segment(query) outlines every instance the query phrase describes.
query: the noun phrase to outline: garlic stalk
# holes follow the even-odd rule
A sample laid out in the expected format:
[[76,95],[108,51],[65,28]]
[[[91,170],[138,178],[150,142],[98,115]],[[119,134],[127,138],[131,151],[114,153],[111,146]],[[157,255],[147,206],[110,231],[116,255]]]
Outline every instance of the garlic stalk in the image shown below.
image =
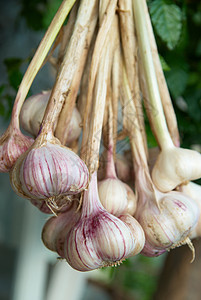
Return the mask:
[[160,146],[161,151],[152,172],[152,178],[154,183],[159,190],[163,192],[167,192],[170,191],[179,185],[189,180],[197,179],[201,177],[201,155],[197,152],[192,150],[177,148],[174,145],[169,134],[163,110],[157,81],[149,39],[143,2],[140,0],[133,0],[133,7],[138,40],[139,44],[139,49],[142,61],[150,103],[155,112],[151,114],[151,123],[156,137]]
[[19,124],[19,114],[24,101],[32,83],[42,64],[49,50],[61,27],[73,5],[76,0],[64,0],[52,21],[36,52],[23,78],[18,91],[13,108],[12,114],[12,118],[8,128],[0,140],[0,156],[1,160],[0,171],[3,172],[8,172],[11,168],[19,156],[28,149],[31,145],[33,141],[29,138],[24,136],[20,131]]
[[[77,20],[79,20],[75,22],[75,27],[74,34],[76,38],[75,41],[74,48],[72,51],[76,52],[76,57],[77,61],[73,60],[73,63],[77,65],[72,81],[69,92],[66,98],[63,108],[59,117],[58,123],[56,129],[55,134],[62,143],[62,144],[66,144],[66,143],[69,138],[69,132],[65,129],[69,127],[73,110],[75,106],[75,102],[77,97],[81,79],[83,73],[86,60],[89,51],[89,47],[91,43],[95,30],[97,24],[98,14],[97,10],[98,6],[98,0],[91,2],[91,9],[87,4],[85,8],[87,12],[83,12],[82,9],[83,20],[79,21],[80,9],[78,9],[78,13]],[[89,14],[91,18],[87,19],[87,14]],[[79,43],[77,42],[79,38]],[[69,44],[72,42],[70,40]],[[77,48],[76,51],[74,49]]]
[[[100,135],[101,135],[104,110],[105,102],[105,95],[107,86],[106,79],[103,75],[108,73],[110,62],[108,57],[109,53],[103,55],[103,52],[106,51],[106,38],[109,31],[115,15],[117,3],[117,0],[108,2],[108,4],[105,12],[103,15],[102,19],[99,19],[100,25],[94,47],[93,52],[91,63],[89,78],[88,88],[87,93],[87,98],[83,123],[84,128],[81,153],[81,157],[86,161],[88,161],[88,168],[93,170],[97,170],[98,166],[97,154],[99,157]],[[93,111],[91,111],[93,92],[95,86],[96,92],[96,98],[101,97],[101,99],[104,99],[102,105],[100,100],[94,100]],[[90,151],[86,151],[86,147],[87,147],[90,139],[92,147]],[[96,112],[99,111],[100,119],[96,118],[94,121]],[[88,136],[89,131],[89,127],[90,122],[93,123],[92,127],[90,128],[90,132],[91,136]],[[103,94],[101,89],[103,83]],[[104,56],[104,61],[100,59]],[[95,161],[95,164],[93,168],[93,161]],[[96,133],[98,133],[96,138],[95,135]],[[91,114],[91,121],[89,122],[90,118]],[[97,73],[99,67],[99,71],[97,75]]]
[[[195,227],[198,220],[199,211],[195,202],[184,195],[184,194],[176,192],[162,193],[157,190],[153,184],[150,176],[145,152],[141,132],[139,129],[137,117],[133,122],[124,122],[129,133],[131,146],[134,158],[135,178],[135,187],[137,191],[138,199],[138,203],[136,217],[145,232],[145,246],[142,253],[147,256],[157,256],[170,249],[186,243],[191,247],[192,251],[195,251],[189,239],[190,231]],[[125,99],[130,99],[131,94],[125,70],[123,68],[123,81],[124,95]],[[127,105],[126,108],[131,114],[136,115],[136,110],[131,100]]]
[[[112,125],[113,121],[113,117],[111,103],[109,101],[108,106],[109,110],[108,115],[107,125],[108,129],[107,155],[106,174],[104,179],[98,183],[98,187],[99,197],[102,204],[105,209],[110,213],[116,216],[118,216],[125,212],[129,213],[132,215],[134,214],[137,205],[135,196],[132,190],[124,183],[120,181],[117,177],[115,169],[113,154],[113,129]],[[129,210],[128,208],[129,205]]]
[[[31,134],[36,137],[39,131],[47,104],[50,97],[51,91],[45,91],[41,93],[30,97],[26,100],[22,107],[20,115],[20,123],[22,128]],[[80,114],[79,113],[76,107],[75,107],[72,113],[72,114],[69,126],[64,128],[68,133],[68,137],[66,141],[66,145],[70,144],[71,142],[75,140],[80,136],[81,130],[80,126],[81,120]]]
[[144,119],[144,114],[142,106],[142,101],[139,88],[138,69],[137,59],[138,55],[137,54],[138,50],[136,41],[136,37],[134,20],[134,16],[132,6],[132,0],[119,0],[119,12],[120,24],[121,24],[120,28],[123,52],[123,54],[127,76],[131,92],[132,98],[136,103],[135,105],[136,107],[139,123],[140,129],[142,133],[144,142],[144,146],[147,153],[147,148],[145,128]]
[[97,184],[97,174],[95,171],[91,177],[91,181],[88,190],[84,192],[83,206],[80,219],[77,223],[67,234],[64,246],[65,257],[68,263],[75,269],[81,271],[88,271],[107,266],[119,265],[124,258],[138,254],[144,246],[144,234],[142,228],[134,218],[127,214],[123,215],[118,218],[107,212],[102,206],[98,197]]
[[155,69],[158,85],[163,108],[165,116],[165,117],[171,137],[175,145],[175,146],[179,147],[180,143],[180,139],[178,130],[176,117],[170,96],[161,64],[159,56],[155,39],[152,26],[151,21],[148,10],[147,5],[145,0],[142,0],[144,7],[145,16],[147,24],[148,33],[150,41],[150,45],[152,53],[153,61]]

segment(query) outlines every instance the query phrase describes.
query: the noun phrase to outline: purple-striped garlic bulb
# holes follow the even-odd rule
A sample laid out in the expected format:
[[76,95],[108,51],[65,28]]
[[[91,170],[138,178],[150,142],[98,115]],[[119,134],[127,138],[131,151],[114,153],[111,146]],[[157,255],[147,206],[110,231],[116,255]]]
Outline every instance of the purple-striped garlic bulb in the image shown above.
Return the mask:
[[142,249],[144,245],[144,234],[142,229],[138,222],[129,214],[122,215],[118,218],[106,211],[101,204],[98,196],[97,185],[97,172],[93,173],[93,174],[87,191],[84,191],[83,204],[81,215],[79,220],[77,223],[67,234],[64,246],[65,257],[68,263],[75,269],[81,271],[88,271],[107,266],[117,265],[125,258],[138,254]]
[[75,225],[78,220],[80,216],[80,211],[77,211],[77,206],[75,202],[71,203],[69,203],[66,207],[65,211],[61,212],[58,216],[54,216],[49,219],[45,224],[42,231],[42,240],[45,246],[50,250],[56,252],[62,257],[64,258],[64,245],[65,237],[70,230]]
[[136,207],[136,199],[134,194],[131,188],[117,178],[114,162],[112,149],[109,148],[107,155],[106,174],[105,179],[99,181],[98,186],[98,191],[100,200],[105,209],[110,213],[116,216],[118,216],[126,212],[132,215],[135,213]]
[[[51,91],[45,91],[41,93],[30,97],[24,102],[20,115],[20,123],[23,129],[25,130],[35,137],[37,136],[41,125],[46,108],[51,94]],[[80,136],[81,130],[80,124],[81,122],[81,117],[79,112],[76,107],[73,110],[71,120],[69,124],[69,127],[67,128],[68,132],[66,144],[69,144],[75,140]]]
[[19,158],[10,174],[11,183],[14,190],[18,195],[29,199],[46,200],[48,204],[54,208],[58,209],[64,205],[68,198],[68,195],[78,194],[87,187],[88,181],[88,170],[84,162],[80,159],[81,158],[68,148],[64,146],[49,132],[37,138],[31,148]]
[[146,243],[145,241],[145,246],[141,253],[147,256],[157,256],[163,253],[168,250],[173,248],[178,247],[184,244],[188,244],[193,251],[193,247],[189,238],[191,232],[196,225],[198,221],[199,214],[199,210],[197,204],[191,199],[182,193],[174,191],[167,193],[162,193],[156,190],[155,191],[156,195],[155,195],[158,199],[158,206],[154,204],[154,200],[150,198],[146,201],[145,205],[139,206],[137,214],[138,216],[137,218],[143,229],[145,233]]
[[11,123],[11,127],[10,125],[7,130],[4,134],[0,139],[0,172],[9,172],[18,158],[19,157],[32,145],[33,141],[33,139],[22,134],[20,130],[16,128],[14,128]]

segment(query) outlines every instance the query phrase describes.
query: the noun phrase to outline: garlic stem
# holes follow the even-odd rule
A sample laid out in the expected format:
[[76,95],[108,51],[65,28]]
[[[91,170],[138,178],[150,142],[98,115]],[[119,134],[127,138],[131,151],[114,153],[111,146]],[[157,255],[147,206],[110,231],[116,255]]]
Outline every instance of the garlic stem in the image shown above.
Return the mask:
[[99,152],[100,144],[102,129],[103,120],[105,104],[107,92],[107,88],[108,74],[110,62],[110,50],[107,46],[106,51],[104,58],[101,59],[98,71],[96,80],[94,97],[93,102],[92,114],[90,122],[90,128],[87,146],[88,147],[86,155],[86,164],[89,170],[90,175],[91,174],[98,169],[99,161]]
[[[112,78],[111,82],[112,88],[112,101],[113,119],[113,139],[114,143],[113,152],[114,158],[115,160],[116,150],[117,131],[118,129],[118,107],[120,92],[120,75],[121,69],[120,71],[120,66],[117,53],[119,50],[118,48],[114,53],[114,57],[112,67]],[[113,49],[117,49],[117,47],[119,48],[119,44]]]
[[[91,109],[92,104],[93,88],[94,88],[97,72],[100,59],[101,58],[103,54],[102,53],[105,48],[106,39],[115,15],[116,8],[117,4],[117,0],[114,0],[109,2],[106,10],[103,16],[102,23],[101,21],[100,25],[95,43],[91,64],[89,78],[87,97],[87,101],[85,109],[85,113],[84,117],[83,124],[85,131],[85,133],[83,133],[82,146],[82,151],[86,152],[85,151],[86,146],[88,143],[89,121],[90,107]],[[81,156],[84,156],[84,153],[82,153]]]
[[140,0],[133,0],[133,7],[137,34],[141,56],[149,95],[150,97],[150,105],[157,111],[152,114],[154,131],[157,136],[157,139],[160,145],[161,149],[164,149],[168,147],[172,147],[173,143],[169,134],[164,114],[162,106],[161,101],[155,70],[153,60],[150,44],[147,27],[145,15],[143,6],[143,2]]
[[113,149],[114,145],[113,138],[113,116],[111,102],[111,98],[108,100],[110,100],[108,104],[108,141],[107,158],[106,174],[106,178],[117,178],[116,174],[114,161],[113,154]]
[[180,143],[179,133],[178,129],[176,116],[174,110],[171,99],[166,82],[164,74],[162,68],[159,56],[155,39],[152,26],[151,21],[148,10],[147,5],[145,0],[142,0],[147,24],[148,33],[150,41],[150,45],[152,53],[153,61],[155,69],[160,94],[162,102],[164,112],[169,131],[172,139],[175,145],[175,146],[179,147]]
[[120,29],[121,37],[125,67],[133,101],[135,101],[135,105],[137,112],[140,129],[141,130],[144,142],[144,146],[147,154],[148,155],[146,136],[145,130],[144,119],[144,115],[142,106],[141,95],[139,87],[138,70],[138,50],[135,31],[134,17],[133,13],[132,4],[132,0],[119,0],[119,11],[120,25],[121,23]]
[[89,19],[89,24],[86,24],[85,27],[88,27],[88,31],[85,32],[85,39],[83,43],[82,48],[80,48],[80,53],[79,60],[77,64],[77,69],[72,80],[71,86],[70,87],[70,91],[66,98],[58,121],[57,126],[55,133],[56,137],[60,140],[62,144],[66,144],[67,138],[68,140],[68,135],[69,131],[65,129],[68,128],[71,120],[72,113],[74,108],[77,95],[79,89],[80,83],[84,68],[86,60],[89,50],[89,46],[91,42],[92,38],[94,34],[95,28],[97,24],[98,15],[97,8],[98,8],[96,3],[95,8],[90,20]]
[[65,51],[70,40],[70,38],[72,34],[74,26],[76,21],[78,9],[80,4],[80,0],[76,0],[76,1],[73,7],[69,16],[69,18],[67,23],[64,27],[63,25],[63,35],[62,39],[58,53],[58,57],[57,62],[60,66],[61,61],[62,62],[65,52]]
[[79,8],[77,18],[73,32],[70,40],[62,63],[53,89],[45,113],[42,124],[42,128],[41,132],[45,133],[54,129],[55,124],[68,95],[71,93],[71,85],[74,77],[77,71],[78,66],[80,61],[80,57],[84,50],[86,38],[89,29],[88,28],[97,5],[97,1],[82,0]]
[[13,108],[12,115],[11,126],[14,127],[19,128],[19,116],[21,108],[29,90],[32,83],[42,64],[60,29],[76,0],[64,0],[58,10],[51,23],[36,52],[23,78],[18,91]]

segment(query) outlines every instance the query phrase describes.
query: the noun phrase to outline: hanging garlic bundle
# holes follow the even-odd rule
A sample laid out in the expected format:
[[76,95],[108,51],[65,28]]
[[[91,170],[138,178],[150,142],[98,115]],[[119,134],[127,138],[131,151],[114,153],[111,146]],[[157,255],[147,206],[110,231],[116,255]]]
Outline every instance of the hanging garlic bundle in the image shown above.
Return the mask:
[[[55,215],[45,223],[42,233],[42,240],[47,248],[58,253],[73,268],[80,271],[88,271],[107,266],[116,266],[128,257],[141,253],[147,256],[157,256],[169,250],[187,243],[194,253],[194,249],[190,239],[201,235],[200,219],[200,186],[188,181],[201,177],[201,155],[195,151],[179,148],[179,136],[176,119],[161,66],[145,0],[79,0],[64,0],[61,5],[37,51],[22,81],[14,104],[11,123],[0,141],[0,172],[10,172],[11,185],[17,194],[27,199],[42,212]],[[30,97],[24,102],[31,85],[42,64],[49,60],[58,72],[53,90]],[[141,92],[144,97],[144,102],[151,128],[157,140],[159,147],[156,151],[148,150],[141,96]],[[117,153],[117,141],[127,136],[130,142],[130,161],[125,153]],[[19,113],[21,126],[35,137],[35,141],[20,132],[19,121]],[[104,147],[102,157],[107,160],[99,164],[101,140]],[[68,23],[61,29],[63,22],[72,8]],[[53,57],[53,51],[60,45],[57,57]],[[53,46],[51,45],[59,31],[59,34]],[[65,147],[66,143],[76,150]],[[78,140],[83,142],[80,150]],[[76,114],[76,122],[72,121]],[[102,180],[97,181],[97,175]]]

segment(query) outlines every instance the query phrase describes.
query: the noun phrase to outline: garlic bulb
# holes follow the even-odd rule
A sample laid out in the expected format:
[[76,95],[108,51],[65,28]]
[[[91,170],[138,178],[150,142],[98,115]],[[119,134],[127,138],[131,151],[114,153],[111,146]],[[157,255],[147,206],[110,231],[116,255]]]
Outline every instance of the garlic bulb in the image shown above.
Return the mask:
[[157,256],[161,254],[164,250],[168,250],[179,246],[183,244],[188,243],[190,232],[196,225],[198,220],[199,214],[199,210],[195,202],[191,201],[188,197],[181,193],[175,191],[164,194],[157,191],[156,193],[159,200],[159,208],[151,202],[147,202],[144,207],[139,208],[138,216],[138,220],[144,230],[146,239],[145,245],[145,249],[143,249],[142,254],[149,256]]
[[1,137],[0,142],[0,172],[9,172],[20,155],[24,153],[32,144],[33,143],[33,139],[23,135],[20,130],[16,128],[11,130],[9,127],[5,134]]
[[126,258],[135,255],[141,251],[144,245],[144,234],[142,228],[134,218],[129,215],[123,215],[118,218],[112,215],[105,210],[100,203],[97,190],[97,175],[96,172],[92,175],[88,190],[84,192],[83,205],[81,216],[77,224],[69,232],[66,237],[65,246],[64,244],[65,257],[68,263],[75,269],[81,271],[88,271],[106,266],[116,265]]
[[120,180],[113,178],[108,178],[103,180],[98,183],[98,191],[100,200],[105,209],[110,213],[114,215],[118,216],[123,212],[125,211],[127,204],[127,193],[126,189],[124,185]]
[[[20,123],[23,129],[30,133],[32,135],[36,137],[38,134],[42,121],[45,112],[51,93],[51,91],[45,91],[41,93],[30,97],[26,100],[22,107],[22,109],[20,115]],[[76,107],[75,107],[72,114],[71,120],[69,124],[68,131],[68,135],[67,139],[66,144],[68,144],[75,140],[80,136],[81,130],[80,124],[81,122],[81,117],[79,112]]]
[[64,242],[65,236],[71,228],[75,225],[79,218],[80,214],[80,212],[76,212],[77,205],[75,205],[75,201],[73,204],[69,203],[66,207],[65,211],[61,213],[56,217],[55,216],[50,218],[45,224],[42,231],[42,240],[45,246],[52,251],[57,252],[62,257],[64,257],[63,249],[64,247]]
[[23,105],[20,114],[20,126],[26,131],[32,135],[36,137],[40,128],[45,110],[47,106],[48,101],[50,97],[51,91],[44,91],[40,93],[32,96],[27,99],[26,100]]
[[191,231],[190,236],[191,239],[196,238],[201,236],[201,187],[200,185],[193,182],[190,182],[186,185],[179,186],[181,187],[178,189],[195,201],[198,206],[199,210],[199,219],[195,228]]
[[80,193],[81,191],[85,189],[88,183],[88,170],[85,164],[76,154],[66,147],[62,146],[58,140],[49,132],[48,135],[37,139],[28,152],[21,156],[15,165],[11,172],[11,183],[14,190],[18,195],[31,199],[46,200],[53,207],[57,209],[62,206],[67,200],[67,195]]
[[197,179],[201,177],[201,154],[193,150],[178,148],[174,147],[167,148],[161,151],[161,152],[158,156],[157,160],[152,171],[152,178],[155,185],[160,191],[165,192],[171,191],[179,185],[186,182],[186,181],[193,180]]
[[[112,147],[110,147],[107,152],[106,176],[102,181],[99,181],[98,186],[98,191],[100,200],[104,208],[110,213],[116,216],[118,216],[124,212],[128,212],[129,213],[134,214],[136,207],[136,199],[134,194],[132,190],[124,183],[117,178],[114,163]],[[129,196],[129,210],[127,209],[128,205],[128,194]]]

